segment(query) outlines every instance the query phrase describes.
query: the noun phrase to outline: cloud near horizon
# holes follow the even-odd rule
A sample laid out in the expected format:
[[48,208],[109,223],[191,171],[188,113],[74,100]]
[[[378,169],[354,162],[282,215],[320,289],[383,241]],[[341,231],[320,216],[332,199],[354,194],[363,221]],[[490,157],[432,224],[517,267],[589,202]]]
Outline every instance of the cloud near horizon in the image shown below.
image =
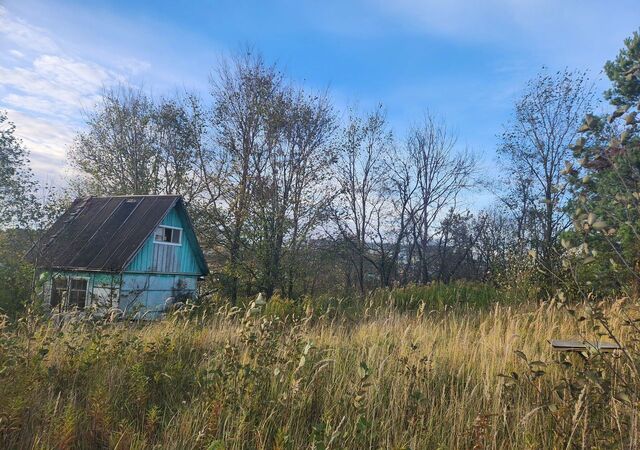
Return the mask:
[[[117,82],[126,82],[130,74],[122,66],[113,68],[81,58],[67,50],[63,42],[56,41],[46,30],[33,26],[9,13],[6,8],[0,6],[0,100],[0,108],[7,110],[9,118],[16,126],[16,133],[31,153],[32,167],[40,180],[56,185],[61,183],[68,170],[66,154],[76,132],[81,128],[83,111],[90,109],[96,102],[102,87]],[[133,72],[149,68],[148,63],[131,60],[130,67]]]

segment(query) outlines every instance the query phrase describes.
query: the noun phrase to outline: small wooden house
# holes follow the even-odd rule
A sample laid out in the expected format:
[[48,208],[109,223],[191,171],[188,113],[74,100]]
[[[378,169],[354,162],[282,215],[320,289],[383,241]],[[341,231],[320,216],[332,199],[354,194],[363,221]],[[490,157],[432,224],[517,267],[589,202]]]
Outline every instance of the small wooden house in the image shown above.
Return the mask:
[[121,196],[80,198],[61,216],[30,251],[27,256],[40,272],[41,294],[45,303],[55,310],[90,308],[100,310],[116,308],[128,315],[156,317],[171,305],[196,295],[198,280],[208,273],[207,265],[182,198],[174,195],[155,195],[151,196]]

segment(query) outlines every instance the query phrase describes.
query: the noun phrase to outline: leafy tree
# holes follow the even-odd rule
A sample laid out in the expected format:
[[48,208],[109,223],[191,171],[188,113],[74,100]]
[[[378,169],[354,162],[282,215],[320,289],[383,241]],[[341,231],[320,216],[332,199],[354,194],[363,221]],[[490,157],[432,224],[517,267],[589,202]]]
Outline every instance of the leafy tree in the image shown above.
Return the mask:
[[155,102],[141,90],[119,86],[104,91],[94,111],[87,116],[87,130],[77,134],[69,155],[72,165],[85,176],[78,190],[96,194],[182,194],[188,201],[200,192],[199,178],[195,176],[197,171],[197,149],[201,142],[204,118],[196,97],[188,96],[184,99],[165,99]]
[[274,148],[279,112],[282,105],[282,75],[276,68],[266,65],[262,58],[248,52],[230,61],[223,61],[218,70],[211,80],[212,110],[209,124],[213,145],[201,148],[198,155],[200,167],[207,195],[201,213],[200,222],[203,226],[206,242],[214,251],[218,263],[214,269],[232,303],[237,302],[243,283],[252,285],[259,276],[256,260],[265,257],[266,251],[254,245],[261,231],[260,225],[252,220],[252,211],[259,188],[259,180],[268,163],[268,154]]
[[[33,267],[25,261],[24,255],[37,238],[37,231],[48,217],[49,209],[37,198],[38,185],[29,166],[29,153],[15,134],[15,125],[9,121],[6,112],[0,110],[0,312],[12,315],[19,313],[30,298],[33,276]],[[39,195],[46,196],[48,190],[42,190]]]
[[483,212],[476,219],[469,211],[459,212],[451,208],[441,222],[439,226],[439,237],[436,248],[437,262],[437,281],[449,282],[457,277],[466,278],[472,278],[477,270],[478,262],[475,257],[480,256],[480,240],[489,221],[489,216]]
[[0,228],[11,227],[25,227],[34,221],[37,212],[35,191],[37,185],[29,165],[29,153],[15,134],[15,125],[9,121],[6,111],[0,111]]
[[327,182],[330,167],[333,162],[335,153],[329,144],[335,127],[335,120],[332,108],[326,96],[310,94],[301,89],[285,87],[283,91],[281,113],[277,127],[279,136],[274,142],[274,147],[267,153],[267,163],[263,171],[259,174],[254,216],[262,224],[260,238],[266,244],[264,257],[261,262],[263,278],[259,283],[266,294],[271,295],[277,287],[281,287],[291,298],[297,276],[296,268],[300,265],[299,248],[306,243],[308,236],[323,218],[331,196]]
[[637,79],[638,62],[640,58],[640,32],[634,32],[633,35],[625,40],[625,47],[621,49],[615,60],[606,62],[604,69],[607,75],[614,86],[605,92],[605,97],[613,106],[627,106],[640,101],[640,85]]
[[331,193],[327,187],[328,169],[333,160],[333,150],[328,145],[335,126],[332,108],[325,95],[312,93],[291,85],[278,67],[266,64],[260,55],[248,51],[223,62],[211,81],[212,106],[208,129],[211,138],[210,145],[198,151],[199,168],[204,189],[199,223],[203,226],[205,241],[213,250],[217,261],[215,271],[232,302],[236,302],[243,289],[248,295],[258,290],[271,296],[277,288],[291,296],[301,268],[300,259],[302,246],[321,219]]
[[12,316],[21,311],[25,303],[30,299],[33,276],[33,267],[25,261],[23,256],[29,249],[35,238],[35,232],[21,229],[10,229],[8,230],[0,230],[0,312]]
[[631,287],[634,295],[640,294],[640,136],[638,126],[638,114],[640,94],[640,35],[636,33],[625,42],[615,61],[606,62],[605,69],[613,85],[604,95],[615,109],[610,115],[601,117],[587,115],[580,129],[582,134],[573,147],[576,164],[566,166],[565,172],[573,194],[573,199],[570,206],[573,216],[574,232],[567,235],[564,242],[569,254],[575,256],[582,264],[578,264],[575,275],[582,284],[589,282],[600,294],[618,292],[620,288]]

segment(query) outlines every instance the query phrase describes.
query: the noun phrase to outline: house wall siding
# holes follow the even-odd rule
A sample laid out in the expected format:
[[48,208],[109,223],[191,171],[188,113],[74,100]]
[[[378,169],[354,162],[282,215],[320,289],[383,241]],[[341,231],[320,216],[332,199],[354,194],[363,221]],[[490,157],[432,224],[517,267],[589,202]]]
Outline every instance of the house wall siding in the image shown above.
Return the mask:
[[143,315],[148,318],[154,318],[164,311],[172,303],[183,301],[194,296],[197,290],[197,277],[188,275],[154,274],[129,274],[123,274],[122,287],[120,293],[120,309],[129,315],[139,316]]
[[91,272],[75,271],[56,271],[52,272],[46,272],[39,278],[43,280],[42,291],[43,299],[46,304],[50,304],[52,291],[51,292],[52,279],[56,277],[75,278],[80,278],[87,279],[87,296],[85,304],[86,308],[92,307],[105,308],[116,307],[118,303],[119,292],[122,276],[118,274]]
[[188,226],[184,217],[174,208],[166,215],[160,224],[175,227],[183,228],[182,239],[182,245],[178,246],[174,245],[159,244],[154,242],[154,237],[150,236],[142,247],[127,267],[125,272],[134,273],[157,273],[186,274],[199,275],[201,270],[198,265],[198,261],[191,241],[188,237]]
[[145,243],[129,264],[123,274],[122,285],[120,293],[120,309],[132,315],[143,315],[148,318],[155,318],[167,308],[170,299],[175,302],[195,295],[197,291],[197,281],[201,272],[193,245],[188,233],[192,232],[186,219],[175,207],[167,213],[160,225],[182,228],[181,246],[155,243],[153,235],[149,237]]
[[88,280],[87,287],[87,298],[85,308],[107,309],[113,307],[117,307],[127,315],[136,317],[155,318],[165,311],[170,302],[176,302],[183,301],[194,296],[197,291],[197,277],[189,275],[153,274],[110,274],[87,272],[64,271],[60,272],[47,273],[40,279],[45,279],[42,286],[43,300],[50,305],[52,277],[59,277],[84,278]]

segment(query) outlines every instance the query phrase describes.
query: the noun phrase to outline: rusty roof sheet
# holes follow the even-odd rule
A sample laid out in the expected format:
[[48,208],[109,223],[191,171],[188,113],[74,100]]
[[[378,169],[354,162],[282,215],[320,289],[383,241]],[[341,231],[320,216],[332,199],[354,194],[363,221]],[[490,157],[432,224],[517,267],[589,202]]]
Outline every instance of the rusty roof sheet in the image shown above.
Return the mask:
[[27,258],[40,268],[116,272],[122,271],[163,219],[167,212],[178,203],[182,204],[181,196],[173,195],[87,197],[75,200],[70,208],[43,235],[39,241],[27,254]]

